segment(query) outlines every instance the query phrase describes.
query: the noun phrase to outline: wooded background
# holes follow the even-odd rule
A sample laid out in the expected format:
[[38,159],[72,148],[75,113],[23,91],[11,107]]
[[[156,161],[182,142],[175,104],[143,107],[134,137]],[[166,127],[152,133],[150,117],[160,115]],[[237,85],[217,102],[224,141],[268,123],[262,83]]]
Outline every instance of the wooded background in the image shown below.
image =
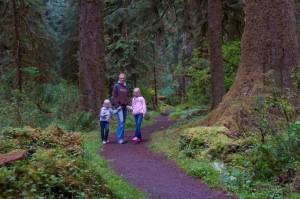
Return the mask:
[[[199,0],[155,0],[123,1],[109,0],[104,1],[72,0],[47,0],[43,1],[33,0],[1,0],[0,9],[0,29],[1,121],[0,127],[29,125],[34,126],[45,126],[53,122],[68,124],[68,128],[74,129],[79,126],[84,126],[91,122],[92,118],[97,116],[104,98],[110,97],[112,87],[120,72],[125,72],[130,88],[140,87],[150,109],[157,109],[160,105],[157,100],[157,95],[166,97],[166,100],[159,103],[174,105],[189,103],[191,107],[204,105],[215,110],[223,99],[221,106],[206,122],[210,124],[222,123],[222,117],[236,117],[229,102],[236,98],[247,98],[266,92],[266,74],[271,73],[276,86],[282,90],[290,89],[294,90],[296,78],[292,73],[299,70],[299,20],[299,4],[294,1],[263,2],[230,0]],[[236,119],[231,119],[229,127],[237,129]],[[229,91],[224,99],[224,94]]]

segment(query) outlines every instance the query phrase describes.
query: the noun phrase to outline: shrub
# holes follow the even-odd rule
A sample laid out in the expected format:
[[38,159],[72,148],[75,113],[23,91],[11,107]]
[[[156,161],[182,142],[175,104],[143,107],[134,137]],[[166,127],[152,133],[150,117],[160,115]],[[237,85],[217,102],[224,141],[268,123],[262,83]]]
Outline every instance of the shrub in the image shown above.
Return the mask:
[[102,178],[86,161],[83,157],[83,141],[80,135],[76,133],[66,131],[56,126],[49,126],[46,130],[34,129],[29,127],[23,128],[8,128],[0,133],[1,142],[9,144],[0,146],[0,153],[3,155],[14,149],[33,149],[33,154],[21,160],[5,165],[0,165],[0,197],[3,198],[105,198],[113,198],[111,191],[105,185]]
[[187,155],[192,153],[188,151],[195,150],[200,152],[198,153],[205,155],[209,155],[215,158],[225,157],[229,152],[236,150],[237,146],[239,146],[239,142],[232,139],[227,136],[230,132],[227,128],[219,126],[221,127],[198,127],[190,128],[184,131],[180,137],[179,142],[180,149],[188,152]]
[[56,149],[52,149],[48,150],[44,149],[38,149],[31,160],[18,161],[11,166],[12,167],[0,166],[0,196],[6,198],[10,198],[11,196],[19,198],[89,198],[102,197],[110,194],[108,189],[105,186],[100,176],[85,162],[83,158],[71,158],[64,150]]

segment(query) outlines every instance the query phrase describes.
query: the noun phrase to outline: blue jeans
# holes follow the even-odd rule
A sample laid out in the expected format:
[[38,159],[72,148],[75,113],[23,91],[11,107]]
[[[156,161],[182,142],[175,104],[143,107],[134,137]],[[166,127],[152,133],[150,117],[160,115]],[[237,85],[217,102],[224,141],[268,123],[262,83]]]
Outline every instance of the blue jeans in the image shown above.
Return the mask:
[[117,113],[118,115],[118,122],[117,137],[118,141],[123,140],[124,138],[124,134],[125,124],[126,120],[127,112],[126,106],[122,106],[122,109]]
[[107,141],[109,132],[109,122],[105,121],[100,121],[101,133],[101,137],[102,141]]
[[141,127],[143,116],[143,114],[137,114],[139,115],[134,115],[136,125],[135,136],[136,137],[140,139],[141,139]]

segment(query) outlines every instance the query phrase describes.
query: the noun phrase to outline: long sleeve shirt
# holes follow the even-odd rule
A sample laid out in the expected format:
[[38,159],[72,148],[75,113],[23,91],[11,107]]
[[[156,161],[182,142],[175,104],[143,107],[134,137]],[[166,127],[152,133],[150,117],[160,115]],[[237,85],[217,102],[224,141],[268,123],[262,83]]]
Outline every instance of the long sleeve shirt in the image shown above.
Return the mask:
[[146,115],[147,111],[145,99],[142,97],[134,97],[132,100],[132,114],[134,115],[141,114]]
[[117,89],[116,84],[114,85],[113,90],[113,97],[114,105],[116,108],[120,106],[125,106],[129,105],[130,107],[130,93],[128,87],[127,88],[126,83],[123,84],[118,82],[119,86],[119,89]]
[[105,121],[109,122],[112,114],[116,114],[118,111],[118,109],[114,110],[113,110],[110,108],[102,107],[100,113],[100,121]]

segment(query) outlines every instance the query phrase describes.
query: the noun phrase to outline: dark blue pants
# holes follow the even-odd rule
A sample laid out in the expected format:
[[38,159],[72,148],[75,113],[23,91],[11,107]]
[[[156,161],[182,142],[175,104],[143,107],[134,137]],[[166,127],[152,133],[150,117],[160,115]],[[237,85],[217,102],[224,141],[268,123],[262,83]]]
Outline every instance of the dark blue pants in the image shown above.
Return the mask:
[[107,141],[109,132],[109,122],[105,121],[100,121],[101,133],[101,137],[102,141]]
[[143,114],[137,114],[139,115],[134,115],[136,125],[135,136],[136,137],[140,139],[141,139],[141,127],[143,116]]

